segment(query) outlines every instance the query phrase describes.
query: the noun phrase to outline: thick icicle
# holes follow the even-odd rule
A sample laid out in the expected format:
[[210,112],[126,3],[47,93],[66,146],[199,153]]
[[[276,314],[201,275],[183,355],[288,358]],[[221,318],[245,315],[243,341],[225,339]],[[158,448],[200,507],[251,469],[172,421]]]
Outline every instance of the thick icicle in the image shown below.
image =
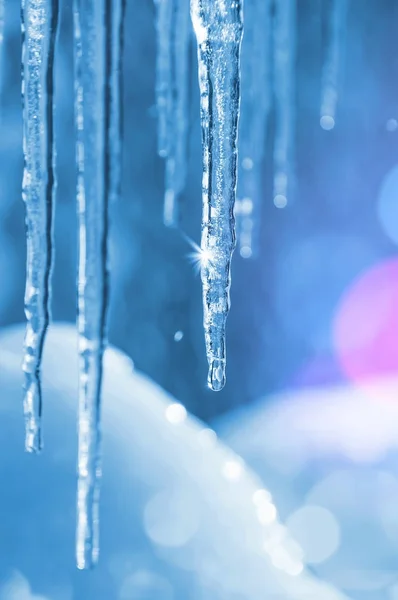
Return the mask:
[[164,223],[169,226],[178,226],[179,212],[178,202],[185,185],[187,165],[188,112],[189,70],[189,53],[190,35],[189,0],[155,0],[157,11],[157,81],[156,86],[158,121],[158,154],[166,159],[165,191],[164,210]]
[[77,137],[77,156],[78,178],[77,196],[79,227],[78,305],[79,350],[80,364],[79,389],[77,527],[76,553],[78,569],[89,568],[97,562],[99,551],[99,489],[101,474],[100,443],[100,415],[102,375],[103,371],[102,362],[105,343],[108,294],[107,240],[108,232],[108,207],[110,198],[118,195],[120,171],[117,163],[120,157],[120,104],[121,76],[120,71],[111,73],[112,69],[120,68],[122,41],[123,0],[74,0],[75,68],[75,105]]
[[27,272],[25,296],[25,312],[27,320],[23,362],[23,370],[25,375],[24,390],[24,410],[26,429],[25,445],[27,452],[39,452],[42,446],[41,431],[42,398],[41,393],[41,365],[44,342],[50,316],[50,299],[51,273],[53,253],[53,217],[55,190],[55,174],[54,170],[55,154],[53,111],[53,72],[54,50],[58,19],[58,0],[23,0],[21,13],[23,42],[22,53],[23,138],[24,160],[23,190],[22,194],[26,209],[27,251]]
[[238,196],[235,211],[239,252],[244,259],[256,255],[257,251],[261,214],[261,204],[263,197],[262,185],[263,181],[263,160],[265,152],[267,124],[272,95],[270,78],[271,18],[271,0],[254,0],[245,3],[245,30],[242,47],[242,97],[239,142],[239,165]]
[[215,391],[221,390],[225,383],[226,354],[225,341],[226,320],[229,310],[230,271],[232,255],[235,245],[235,227],[234,210],[237,176],[237,144],[240,98],[240,50],[243,28],[243,9],[241,0],[191,0],[191,16],[198,44],[199,82],[200,90],[203,160],[202,194],[203,203],[201,247],[201,273],[203,288],[204,322],[206,349],[209,366],[208,385]]
[[329,28],[329,40],[326,58],[323,70],[322,83],[322,95],[321,100],[320,123],[321,127],[326,130],[330,130],[334,128],[338,95],[340,72],[342,62],[342,56],[345,46],[347,19],[348,0],[332,0],[332,11]]
[[275,116],[274,165],[274,204],[279,208],[286,207],[293,184],[295,134],[295,109],[296,95],[295,78],[296,54],[296,0],[275,0],[274,45],[274,67],[273,71],[274,81]]

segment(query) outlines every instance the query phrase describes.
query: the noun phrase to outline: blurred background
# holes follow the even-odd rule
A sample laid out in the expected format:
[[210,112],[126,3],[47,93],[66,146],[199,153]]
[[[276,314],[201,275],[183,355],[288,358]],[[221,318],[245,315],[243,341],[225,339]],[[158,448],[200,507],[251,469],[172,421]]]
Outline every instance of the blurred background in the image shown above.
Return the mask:
[[[297,51],[296,194],[284,209],[273,205],[269,162],[272,152],[272,113],[264,169],[264,198],[259,257],[247,261],[235,251],[232,274],[232,307],[228,322],[227,386],[216,395],[206,387],[207,368],[203,338],[200,278],[187,258],[191,250],[181,233],[163,226],[164,163],[156,154],[155,61],[154,3],[128,1],[125,24],[123,181],[121,201],[113,205],[110,245],[112,294],[109,317],[109,341],[132,359],[136,367],[185,406],[188,412],[214,427],[221,438],[245,459],[271,491],[281,515],[303,548],[311,571],[358,600],[398,599],[398,309],[398,3],[394,0],[350,0],[345,48],[335,128],[327,132],[320,127],[321,75],[326,46],[331,0],[299,0]],[[5,5],[5,45],[1,95],[0,180],[0,325],[4,327],[23,322],[25,263],[24,209],[21,196],[23,158],[20,88],[20,2],[8,0]],[[73,84],[72,5],[64,0],[56,68],[56,95],[58,192],[55,224],[56,258],[53,282],[53,320],[76,323],[76,240]],[[190,114],[189,176],[183,199],[182,231],[198,244],[200,237],[201,203],[201,155],[196,60],[193,51]],[[223,600],[247,597],[224,595]]]

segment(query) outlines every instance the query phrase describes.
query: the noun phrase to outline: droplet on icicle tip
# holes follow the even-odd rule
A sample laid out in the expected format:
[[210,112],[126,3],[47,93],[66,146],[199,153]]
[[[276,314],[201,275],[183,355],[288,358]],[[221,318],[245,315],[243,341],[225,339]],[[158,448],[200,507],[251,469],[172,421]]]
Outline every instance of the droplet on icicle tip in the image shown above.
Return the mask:
[[326,131],[329,131],[333,129],[335,125],[335,121],[333,117],[329,115],[322,115],[320,119],[320,124],[322,128]]
[[214,358],[210,364],[208,378],[208,386],[214,391],[221,391],[225,385],[226,381],[226,363],[225,359]]
[[171,227],[175,226],[175,221],[176,199],[174,191],[171,189],[167,189],[165,193],[164,200],[164,222],[166,226]]
[[282,209],[286,207],[287,205],[287,199],[285,195],[281,194],[277,194],[274,198],[274,204],[276,208]]

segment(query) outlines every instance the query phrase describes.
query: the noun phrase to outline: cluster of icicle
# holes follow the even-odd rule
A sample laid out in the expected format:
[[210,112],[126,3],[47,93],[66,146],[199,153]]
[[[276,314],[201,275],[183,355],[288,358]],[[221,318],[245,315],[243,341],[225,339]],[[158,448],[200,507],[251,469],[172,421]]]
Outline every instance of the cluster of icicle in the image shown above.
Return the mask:
[[[179,227],[180,201],[187,175],[190,50],[193,30],[197,41],[203,157],[202,196],[203,204],[200,261],[203,287],[204,329],[209,370],[208,383],[213,390],[221,390],[225,384],[226,352],[225,332],[229,306],[231,260],[237,232],[241,257],[248,258],[257,252],[263,184],[263,162],[269,116],[272,107],[275,119],[274,162],[274,205],[285,207],[292,183],[294,145],[296,0],[246,0],[245,31],[241,64],[241,50],[244,25],[242,0],[156,0],[157,64],[158,153],[166,159],[164,218],[166,225]],[[74,0],[75,111],[79,245],[78,278],[78,316],[80,371],[79,380],[77,528],[76,563],[81,570],[95,565],[99,552],[100,414],[103,351],[106,343],[106,319],[109,287],[107,263],[108,207],[111,200],[118,198],[120,190],[121,134],[121,69],[125,0]],[[42,446],[41,425],[42,403],[40,372],[43,348],[50,317],[54,201],[56,189],[53,92],[55,47],[58,25],[59,0],[22,0],[24,153],[23,197],[26,207],[27,245],[27,274],[25,304],[27,322],[24,353],[26,450],[38,453]],[[346,0],[334,0],[332,36],[324,76],[324,89],[321,119],[334,120],[342,17]],[[238,131],[240,127],[240,159],[238,163]],[[236,192],[239,171],[238,199]]]

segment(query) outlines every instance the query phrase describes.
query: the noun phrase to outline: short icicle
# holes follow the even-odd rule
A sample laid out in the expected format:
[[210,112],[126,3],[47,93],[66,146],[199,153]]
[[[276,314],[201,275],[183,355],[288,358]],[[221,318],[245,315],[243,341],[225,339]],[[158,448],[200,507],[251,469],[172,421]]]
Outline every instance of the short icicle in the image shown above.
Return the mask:
[[295,82],[296,60],[296,0],[275,0],[275,13],[273,31],[274,44],[273,48],[274,58],[273,76],[274,84],[275,121],[274,160],[274,205],[279,208],[284,208],[288,202],[293,188],[294,166],[296,88]]
[[75,74],[75,115],[77,135],[76,155],[78,172],[77,201],[79,237],[78,292],[79,372],[78,469],[76,558],[79,570],[95,566],[99,555],[99,496],[101,473],[101,434],[100,429],[101,391],[103,372],[103,355],[106,342],[106,320],[108,300],[108,210],[110,199],[117,197],[120,184],[120,168],[115,162],[119,160],[121,149],[121,118],[120,114],[121,74],[111,71],[121,66],[123,0],[74,0]]
[[24,159],[23,189],[22,194],[26,209],[27,253],[27,268],[25,298],[25,312],[27,321],[23,355],[24,387],[25,446],[27,452],[39,452],[42,447],[41,420],[42,412],[41,373],[42,356],[46,333],[50,318],[51,276],[53,257],[53,218],[56,186],[55,175],[54,104],[53,100],[54,82],[54,52],[58,23],[58,0],[22,0],[21,21],[23,41],[22,52],[23,141]]
[[331,18],[329,21],[329,39],[326,57],[323,70],[322,79],[320,122],[321,127],[326,130],[330,130],[335,127],[336,111],[339,93],[339,87],[343,55],[345,47],[347,22],[348,0],[332,0]]
[[271,39],[271,0],[252,0],[245,3],[245,31],[242,46],[242,96],[239,141],[239,164],[238,195],[235,212],[238,246],[240,254],[243,258],[255,257],[258,252],[260,226],[261,222],[261,207],[264,196],[263,189],[263,165],[267,136],[267,126],[272,96],[270,59]]
[[178,227],[180,215],[179,201],[186,182],[188,145],[189,81],[189,50],[191,34],[189,0],[155,0],[157,16],[156,22],[157,40],[157,64],[156,87],[158,122],[158,152],[166,161],[164,212],[164,222],[167,226]]
[[209,365],[208,386],[215,391],[221,390],[225,384],[226,356],[226,322],[230,305],[230,275],[232,254],[235,246],[235,226],[234,211],[237,177],[237,145],[240,102],[240,52],[243,29],[243,2],[239,0],[191,0],[191,16],[198,43],[198,65],[201,111],[203,164],[202,193],[203,203],[201,249],[201,274],[203,289],[204,323],[206,350]]

